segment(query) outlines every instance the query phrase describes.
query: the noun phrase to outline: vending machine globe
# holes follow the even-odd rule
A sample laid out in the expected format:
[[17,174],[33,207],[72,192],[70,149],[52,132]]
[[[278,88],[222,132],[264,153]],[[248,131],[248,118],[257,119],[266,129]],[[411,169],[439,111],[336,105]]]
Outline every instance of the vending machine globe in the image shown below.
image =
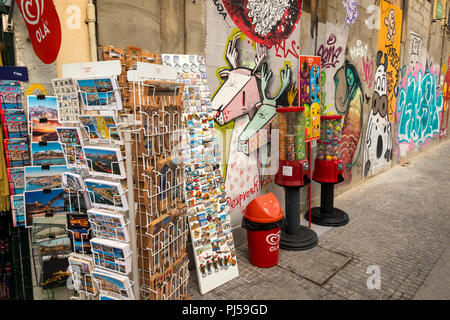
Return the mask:
[[305,147],[305,124],[304,107],[279,107],[277,110],[278,115],[280,156],[278,172],[275,177],[275,183],[285,188],[285,223],[282,229],[280,247],[281,249],[291,251],[299,251],[311,249],[317,245],[318,241],[318,235],[312,230],[300,225],[301,210],[300,209],[300,194],[301,188],[309,185],[311,181],[309,163],[306,158]]
[[[336,227],[343,226],[349,223],[349,218],[348,214],[341,210],[334,207],[334,189],[335,185],[344,182],[344,165],[341,156],[341,148],[342,116],[338,115],[321,115],[321,126],[320,139],[317,143],[317,154],[313,176],[313,180],[321,184],[321,206],[312,209],[311,214],[311,221],[318,225]],[[309,218],[309,211],[304,216]]]

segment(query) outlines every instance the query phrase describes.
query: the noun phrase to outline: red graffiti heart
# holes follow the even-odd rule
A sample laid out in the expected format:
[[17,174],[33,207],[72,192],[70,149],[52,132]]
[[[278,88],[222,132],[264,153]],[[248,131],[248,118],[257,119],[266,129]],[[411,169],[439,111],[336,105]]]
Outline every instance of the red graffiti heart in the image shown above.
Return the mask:
[[262,45],[269,46],[277,45],[289,38],[297,26],[301,16],[302,0],[291,0],[284,2],[273,3],[270,8],[266,4],[256,0],[223,0],[223,3],[228,13],[238,28],[247,36],[252,40]]

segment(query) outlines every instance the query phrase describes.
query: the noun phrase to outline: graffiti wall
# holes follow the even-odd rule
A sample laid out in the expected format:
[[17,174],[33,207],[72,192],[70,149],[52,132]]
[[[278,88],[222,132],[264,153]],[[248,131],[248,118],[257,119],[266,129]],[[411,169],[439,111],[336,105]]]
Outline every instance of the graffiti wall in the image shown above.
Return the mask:
[[406,155],[407,152],[414,152],[431,141],[434,137],[439,137],[440,131],[441,114],[443,109],[444,103],[443,95],[439,87],[439,69],[433,66],[416,65],[413,69],[405,66],[402,70],[402,79],[400,86],[398,100],[398,129],[397,140],[399,147],[400,156]]
[[206,50],[208,79],[214,92],[212,102],[213,107],[216,112],[215,123],[220,137],[219,142],[228,203],[230,203],[233,227],[240,225],[243,211],[252,200],[268,191],[277,192],[273,182],[278,166],[273,159],[278,159],[278,138],[271,137],[270,132],[275,123],[276,107],[281,104],[292,104],[296,98],[296,85],[298,69],[298,61],[300,49],[297,25],[301,15],[301,1],[291,0],[278,1],[271,7],[264,1],[245,0],[241,1],[207,1],[207,31]]

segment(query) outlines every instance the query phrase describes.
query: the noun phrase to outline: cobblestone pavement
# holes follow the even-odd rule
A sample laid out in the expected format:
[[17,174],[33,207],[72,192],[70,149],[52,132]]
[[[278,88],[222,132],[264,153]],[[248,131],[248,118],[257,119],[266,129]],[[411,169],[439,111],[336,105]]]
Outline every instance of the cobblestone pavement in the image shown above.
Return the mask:
[[[239,247],[237,251],[240,276],[203,296],[199,294],[195,271],[191,273],[190,288],[189,292],[192,299],[218,299],[222,300],[243,299],[291,299],[347,299],[351,300],[368,299],[412,299],[424,283],[428,276],[443,254],[450,242],[449,196],[450,184],[450,141],[431,148],[411,159],[411,165],[406,167],[399,166],[368,180],[336,198],[335,205],[349,213],[351,220],[349,225],[332,229],[320,237],[319,247],[305,252],[281,252],[279,265],[270,269],[260,269],[253,266],[248,262],[246,245]],[[381,273],[381,288],[372,290],[367,288],[368,266],[379,266]],[[331,269],[327,270],[327,262]],[[447,277],[444,273],[441,277]]]

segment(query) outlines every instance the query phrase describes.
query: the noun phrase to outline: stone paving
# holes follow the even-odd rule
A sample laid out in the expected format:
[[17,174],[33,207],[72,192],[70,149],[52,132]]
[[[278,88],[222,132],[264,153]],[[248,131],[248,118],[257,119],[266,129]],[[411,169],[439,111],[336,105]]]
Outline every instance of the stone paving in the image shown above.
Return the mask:
[[[373,299],[386,299],[403,300],[412,299],[422,286],[450,243],[450,203],[448,193],[450,189],[450,142],[433,147],[411,159],[411,165],[406,167],[399,166],[368,180],[336,198],[335,205],[349,213],[351,220],[350,224],[344,227],[332,229],[320,236],[319,247],[302,253],[281,251],[279,265],[270,269],[260,269],[253,266],[248,261],[246,244],[237,249],[240,276],[203,296],[199,294],[195,271],[191,273],[189,293],[192,299],[218,299],[222,300],[256,299],[294,300],[315,299],[344,299],[348,300]],[[372,275],[367,273],[368,266],[379,266],[381,273],[381,289],[368,290],[367,279]],[[436,277],[447,277],[446,273]]]

